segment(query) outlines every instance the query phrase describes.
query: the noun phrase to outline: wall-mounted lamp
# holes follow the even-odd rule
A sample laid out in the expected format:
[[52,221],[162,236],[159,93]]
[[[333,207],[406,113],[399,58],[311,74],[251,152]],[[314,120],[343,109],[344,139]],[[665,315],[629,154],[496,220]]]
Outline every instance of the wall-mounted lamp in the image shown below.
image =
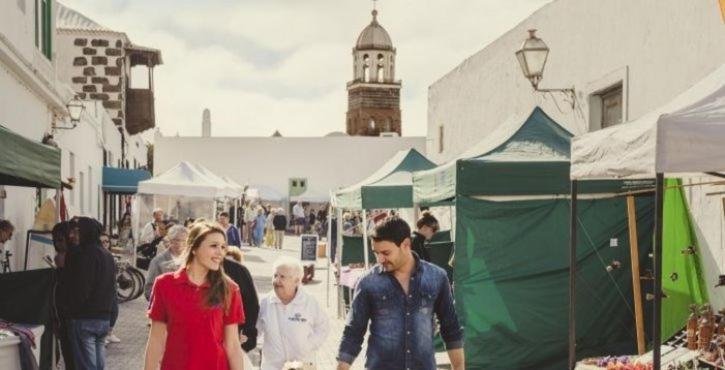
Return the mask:
[[548,56],[550,50],[543,40],[537,37],[535,28],[529,31],[529,37],[523,43],[520,49],[515,53],[524,75],[531,83],[535,91],[540,92],[558,92],[570,96],[572,109],[574,109],[576,100],[575,92],[574,88],[546,89],[541,89],[537,86],[543,77],[543,73]]
[[69,113],[71,126],[60,126],[54,123],[53,126],[54,129],[74,129],[80,121],[82,113],[85,107],[82,101],[76,95],[65,105]]

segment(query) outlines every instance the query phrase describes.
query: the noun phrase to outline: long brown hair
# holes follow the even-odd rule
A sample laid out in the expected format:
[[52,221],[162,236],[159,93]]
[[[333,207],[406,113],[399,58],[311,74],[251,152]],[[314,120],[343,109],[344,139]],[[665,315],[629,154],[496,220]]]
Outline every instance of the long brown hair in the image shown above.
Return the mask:
[[[225,273],[221,264],[217,271],[209,270],[207,276],[210,286],[206,292],[205,301],[206,306],[212,308],[223,304],[224,312],[228,312],[231,300],[231,292],[228,282],[228,278]],[[226,234],[219,224],[204,221],[194,223],[189,232],[187,243],[188,246],[185,252],[184,260],[186,268],[191,264],[194,258],[194,253],[200,246],[207,236],[216,233],[220,234],[224,237],[226,243]]]

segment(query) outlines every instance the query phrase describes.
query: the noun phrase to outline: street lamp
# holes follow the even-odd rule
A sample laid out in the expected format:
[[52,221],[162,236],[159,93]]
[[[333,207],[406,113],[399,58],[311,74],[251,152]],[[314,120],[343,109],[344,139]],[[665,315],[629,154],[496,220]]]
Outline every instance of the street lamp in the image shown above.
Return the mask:
[[553,89],[541,89],[537,86],[543,77],[543,73],[550,50],[543,40],[537,37],[535,28],[529,31],[529,37],[523,43],[520,49],[515,53],[525,78],[529,79],[534,90],[538,92],[558,92],[566,94],[570,96],[571,100],[572,110],[575,106],[575,93],[573,88]]
[[66,105],[70,118],[71,126],[60,126],[56,124],[54,119],[53,125],[53,129],[68,129],[66,130],[74,129],[80,121],[82,113],[85,107],[82,101],[75,95]]

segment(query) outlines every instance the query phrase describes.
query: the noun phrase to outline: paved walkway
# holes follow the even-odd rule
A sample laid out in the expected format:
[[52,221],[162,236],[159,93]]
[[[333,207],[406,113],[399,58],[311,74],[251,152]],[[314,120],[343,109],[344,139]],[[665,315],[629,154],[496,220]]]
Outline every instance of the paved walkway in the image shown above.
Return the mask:
[[[146,316],[147,302],[143,297],[120,305],[120,315],[114,331],[122,341],[116,344],[110,344],[107,348],[107,369],[112,370],[142,369],[148,332]],[[329,313],[331,329],[330,334],[317,355],[318,370],[335,370],[337,362],[335,358],[344,326],[344,321],[337,318],[337,289],[330,285],[328,301],[327,278],[327,259],[319,259],[316,265],[315,279],[311,284],[305,285],[304,289],[315,298]],[[272,263],[281,255],[299,257],[300,241],[298,237],[288,236],[285,241],[283,250],[275,250],[264,248],[252,248],[244,247],[245,257],[245,264],[252,273],[260,298],[272,290]],[[355,362],[352,369],[356,370],[363,369],[364,359],[364,346],[361,354]],[[254,363],[258,365],[258,354],[251,352],[250,357]],[[447,360],[446,356],[438,356],[440,364]],[[330,279],[334,281],[334,277],[330,273]],[[441,369],[449,368],[442,365]]]

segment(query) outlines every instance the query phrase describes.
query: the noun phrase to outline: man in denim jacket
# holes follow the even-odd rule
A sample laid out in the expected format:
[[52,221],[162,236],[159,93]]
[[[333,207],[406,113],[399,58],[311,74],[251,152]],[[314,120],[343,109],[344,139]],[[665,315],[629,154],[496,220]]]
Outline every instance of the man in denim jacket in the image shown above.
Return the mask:
[[369,321],[371,322],[365,367],[372,370],[400,369],[431,370],[436,369],[434,343],[434,313],[440,323],[441,334],[454,370],[464,370],[463,331],[456,314],[449,282],[444,270],[419,258],[411,249],[410,228],[406,222],[397,217],[388,217],[378,224],[372,234],[373,247],[378,263],[362,277],[357,285],[338,354],[338,370],[348,370],[359,353]]

